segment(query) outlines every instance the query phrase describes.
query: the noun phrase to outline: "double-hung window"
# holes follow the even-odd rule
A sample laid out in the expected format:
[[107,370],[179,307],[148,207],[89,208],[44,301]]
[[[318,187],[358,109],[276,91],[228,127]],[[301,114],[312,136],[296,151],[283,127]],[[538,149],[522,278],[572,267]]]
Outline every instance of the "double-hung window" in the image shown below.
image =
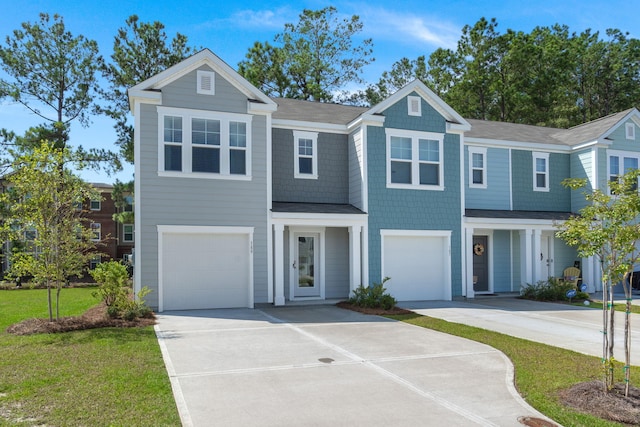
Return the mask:
[[612,150],[609,151],[608,174],[609,182],[615,182],[620,180],[621,176],[633,170],[637,170],[640,163],[640,153],[623,152]]
[[469,172],[469,179],[468,184],[470,188],[487,188],[487,169],[486,162],[487,152],[486,148],[474,147],[469,147],[468,150]]
[[549,191],[549,153],[545,153],[533,152],[533,191]]
[[434,190],[444,190],[443,149],[443,134],[392,129],[387,129],[387,188],[404,188]]
[[123,224],[123,241],[126,242],[133,242],[134,240],[134,225],[132,224]]
[[318,150],[317,141],[318,133],[312,132],[293,131],[294,141],[294,178],[311,179],[318,179]]
[[164,176],[185,176],[205,178],[240,179],[249,179],[251,175],[251,115],[215,112],[162,107],[158,107],[158,112],[161,119],[159,159],[159,175]]

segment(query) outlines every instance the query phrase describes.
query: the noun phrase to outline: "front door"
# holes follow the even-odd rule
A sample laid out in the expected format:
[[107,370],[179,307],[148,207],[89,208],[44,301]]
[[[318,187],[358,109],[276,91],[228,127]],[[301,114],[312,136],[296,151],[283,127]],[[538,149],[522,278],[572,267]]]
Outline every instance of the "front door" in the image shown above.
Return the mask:
[[483,293],[489,292],[488,256],[487,246],[488,240],[488,236],[473,236],[473,284],[474,292]]
[[321,297],[319,271],[319,245],[320,237],[319,233],[301,233],[294,233],[294,258],[292,267],[293,275],[293,290],[294,298],[299,297]]
[[554,242],[554,238],[553,233],[543,232],[541,236],[541,245],[540,262],[539,266],[540,270],[539,279],[542,280],[546,280],[550,277],[554,276],[554,253],[553,246]]

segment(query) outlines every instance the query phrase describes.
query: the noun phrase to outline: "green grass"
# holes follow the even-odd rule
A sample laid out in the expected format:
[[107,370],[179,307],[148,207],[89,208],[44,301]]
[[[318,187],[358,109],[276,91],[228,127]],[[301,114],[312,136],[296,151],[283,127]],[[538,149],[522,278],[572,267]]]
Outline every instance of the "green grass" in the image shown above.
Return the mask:
[[[598,309],[602,310],[603,306],[602,301],[596,300],[591,300],[589,307],[591,308]],[[626,304],[622,303],[614,304],[614,310],[620,312],[626,312]],[[631,304],[631,313],[640,314],[640,306]],[[573,305],[580,306],[584,306],[583,302],[570,304]]]
[[[33,425],[70,426],[104,426],[113,425],[164,426],[181,425],[168,378],[153,328],[107,328],[56,334],[44,334],[28,336],[15,336],[5,333],[7,326],[27,318],[48,318],[46,290],[14,290],[0,292],[0,426],[29,426]],[[61,290],[61,316],[79,315],[98,302],[91,295],[93,288],[71,288]]]
[[[558,397],[559,392],[581,382],[601,379],[602,368],[601,359],[567,350],[513,337],[492,331],[415,314],[399,316],[387,316],[392,318],[423,327],[466,338],[486,344],[503,352],[514,364],[516,387],[526,401],[545,415],[566,426],[619,426],[620,424],[608,421],[578,412],[561,404]],[[640,384],[640,367],[631,367],[631,384]],[[622,363],[617,373],[616,381],[623,382]]]

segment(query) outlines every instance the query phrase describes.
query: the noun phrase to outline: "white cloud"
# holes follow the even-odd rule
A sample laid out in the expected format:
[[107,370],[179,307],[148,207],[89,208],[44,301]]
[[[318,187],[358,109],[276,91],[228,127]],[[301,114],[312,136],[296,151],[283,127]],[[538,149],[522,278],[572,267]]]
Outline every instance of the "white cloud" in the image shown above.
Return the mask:
[[405,44],[427,44],[435,48],[441,47],[455,49],[461,33],[461,26],[435,16],[431,16],[417,12],[396,12],[380,8],[370,9],[364,9],[359,14],[364,25],[364,30],[374,41],[379,40],[392,41]]
[[219,19],[211,20],[197,26],[203,28],[219,27],[221,26],[254,30],[258,28],[265,30],[273,29],[278,30],[282,30],[285,23],[297,21],[297,13],[293,12],[289,7],[284,7],[273,10],[253,10],[247,9],[236,12],[228,17]]

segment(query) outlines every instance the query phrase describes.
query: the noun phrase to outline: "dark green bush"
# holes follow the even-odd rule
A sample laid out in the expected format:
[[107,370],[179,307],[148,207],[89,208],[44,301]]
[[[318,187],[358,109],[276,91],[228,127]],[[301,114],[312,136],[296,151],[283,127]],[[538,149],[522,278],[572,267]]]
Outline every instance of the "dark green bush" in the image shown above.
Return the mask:
[[375,283],[368,287],[364,287],[362,284],[353,291],[353,296],[348,300],[352,304],[360,307],[373,308],[381,308],[388,310],[394,307],[397,303],[396,299],[388,293],[384,285],[390,278],[385,277],[381,283]]
[[[521,289],[521,297],[527,299],[541,301],[568,301],[569,299],[566,295],[568,290],[576,289],[572,282],[565,282],[551,276],[548,280],[539,281],[535,284],[529,284]],[[571,299],[576,300],[582,300],[590,298],[588,294],[581,292],[577,292],[576,296]]]

